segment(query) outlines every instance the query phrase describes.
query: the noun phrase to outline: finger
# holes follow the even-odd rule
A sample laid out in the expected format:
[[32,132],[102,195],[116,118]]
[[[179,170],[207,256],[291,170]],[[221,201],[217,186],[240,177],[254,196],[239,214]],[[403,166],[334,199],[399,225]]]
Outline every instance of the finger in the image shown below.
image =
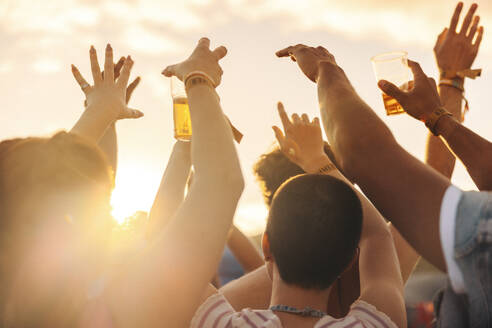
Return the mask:
[[74,77],[84,93],[86,93],[87,88],[88,90],[89,85],[85,79],[83,77],[78,69],[73,65],[72,66],[72,73]]
[[284,130],[287,130],[287,128],[292,126],[292,124],[286,112],[282,103],[280,102],[278,102],[277,106],[279,115],[283,126]]
[[222,46],[221,46],[217,48],[212,52],[213,54],[216,58],[218,60],[222,59],[227,53],[227,51],[226,47]]
[[285,137],[282,131],[279,127],[275,126],[272,126],[272,128],[275,134],[275,136],[281,148],[284,141]]
[[292,48],[294,48],[290,46],[288,47],[283,49],[276,52],[277,57],[285,57],[290,56],[291,52],[292,54]]
[[322,46],[318,46],[316,49],[326,54],[331,54],[327,49]]
[[143,112],[140,111],[135,109],[128,108],[127,107],[120,118],[121,119],[136,119],[144,116]]
[[479,47],[482,40],[484,28],[481,25],[478,29],[478,31],[476,39],[474,44],[475,52],[476,54],[478,51]]
[[318,117],[315,117],[312,122],[311,124],[316,126],[320,127],[320,121]]
[[401,104],[400,100],[404,98],[407,95],[395,85],[385,80],[380,80],[378,83],[379,88],[386,94],[396,99]]
[[444,29],[438,36],[434,49],[438,49],[436,48],[443,43],[446,37],[448,29],[446,28],[444,28]]
[[132,93],[133,93],[135,89],[138,85],[140,83],[141,79],[142,78],[138,77],[127,87],[126,96],[126,101],[127,105],[130,99],[131,99]]
[[473,20],[473,22],[470,28],[470,30],[467,36],[467,37],[469,40],[473,40],[475,36],[478,26],[480,20],[480,16],[475,16]]
[[196,47],[201,47],[209,49],[210,45],[210,40],[206,37],[202,37],[198,42],[198,46]]
[[427,76],[423,71],[419,63],[416,62],[411,60],[408,60],[408,65],[412,71],[413,75],[414,75],[414,79],[416,82],[419,81],[426,80],[427,78]]
[[90,51],[90,57],[91,67],[94,83],[96,85],[100,84],[102,81],[102,77],[97,57],[97,54],[95,49],[94,46],[91,46]]
[[104,81],[108,81],[112,83],[114,82],[114,69],[113,54],[113,50],[110,44],[108,43],[106,48],[105,55],[105,59],[104,70],[105,72]]
[[301,120],[298,114],[296,113],[295,112],[292,116],[292,122],[295,124],[300,124],[301,122]]
[[175,72],[176,65],[169,65],[171,66],[167,66],[162,72],[163,75],[167,77],[171,77],[176,75]]
[[301,117],[303,123],[309,124],[310,123],[308,115],[305,113],[303,113]]
[[468,31],[469,27],[475,12],[477,9],[477,4],[472,4],[463,22],[460,32],[461,35],[466,35]]
[[451,19],[451,21],[449,29],[452,33],[456,33],[456,29],[463,6],[463,2],[459,2]]
[[123,87],[126,88],[129,78],[132,66],[133,66],[133,61],[130,56],[128,56],[125,61],[125,62],[121,71],[120,77],[118,79],[117,84],[119,87]]
[[114,68],[114,77],[116,80],[119,76],[123,65],[125,61],[125,57],[123,56],[122,56],[115,65]]

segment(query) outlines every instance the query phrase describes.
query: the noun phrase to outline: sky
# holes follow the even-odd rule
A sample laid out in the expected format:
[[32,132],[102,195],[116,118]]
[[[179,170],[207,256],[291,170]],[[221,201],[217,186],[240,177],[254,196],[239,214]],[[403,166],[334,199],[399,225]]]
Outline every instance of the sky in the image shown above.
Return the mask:
[[[207,36],[212,40],[212,46],[225,45],[230,52],[221,62],[225,74],[218,90],[224,111],[235,125],[245,136],[238,149],[246,182],[246,188],[236,215],[236,224],[249,234],[259,233],[263,228],[267,211],[263,205],[260,191],[252,173],[252,166],[260,154],[272,147],[274,138],[271,126],[279,123],[276,111],[276,101],[283,101],[287,111],[319,115],[315,85],[306,79],[290,60],[275,58],[275,51],[292,44],[322,45],[333,53],[361,96],[386,122],[402,145],[418,158],[423,159],[427,132],[423,125],[405,115],[386,117],[369,58],[378,53],[396,50],[406,50],[411,58],[420,62],[427,73],[436,77],[437,70],[432,50],[436,37],[448,23],[457,2],[448,0],[423,1],[339,0],[184,0],[180,1],[158,0],[0,0],[0,91],[2,95],[2,108],[0,112],[0,140],[21,136],[48,136],[62,129],[70,129],[82,112],[83,94],[70,73],[70,64],[76,64],[86,78],[90,79],[88,50],[92,43],[102,55],[106,43],[110,42],[117,56],[131,55],[135,62],[132,74],[143,78],[129,105],[146,113],[143,119],[118,122],[119,158],[115,189],[112,202],[116,218],[121,219],[137,210],[149,210],[174,143],[169,80],[160,74],[163,68],[187,57],[200,37]],[[488,32],[492,30],[492,2],[481,0],[478,11],[485,33],[480,52],[474,66],[484,70],[481,78],[465,83],[471,109],[466,118],[465,125],[492,141],[492,109],[488,100],[492,87],[492,40]],[[460,162],[453,177],[453,183],[465,189],[476,189]],[[466,10],[472,2],[465,2]]]

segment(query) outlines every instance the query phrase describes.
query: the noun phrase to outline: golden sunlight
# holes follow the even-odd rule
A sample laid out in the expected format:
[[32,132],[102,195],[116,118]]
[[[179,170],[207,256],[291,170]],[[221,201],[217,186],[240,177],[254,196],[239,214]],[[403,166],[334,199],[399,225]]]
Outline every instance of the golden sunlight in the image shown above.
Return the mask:
[[157,189],[161,176],[162,172],[153,172],[148,169],[136,166],[122,164],[118,169],[116,180],[115,188],[112,194],[111,204],[113,209],[112,215],[120,225],[129,217],[133,215],[137,211],[150,211]]

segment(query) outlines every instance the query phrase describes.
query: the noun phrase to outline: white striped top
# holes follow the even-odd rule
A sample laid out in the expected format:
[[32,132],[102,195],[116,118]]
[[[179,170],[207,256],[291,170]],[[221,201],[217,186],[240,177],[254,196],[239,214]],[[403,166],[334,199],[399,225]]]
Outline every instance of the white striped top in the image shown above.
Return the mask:
[[[270,310],[260,310],[244,309],[239,312],[235,312],[233,308],[222,294],[218,293],[209,297],[199,308],[196,312],[191,322],[191,328],[276,328],[282,328],[280,319]],[[326,316],[322,318],[315,324],[313,328],[397,328],[396,324],[385,314],[379,311],[373,306],[363,301],[359,300],[352,304],[351,309],[347,316],[340,319],[336,319],[330,316]]]

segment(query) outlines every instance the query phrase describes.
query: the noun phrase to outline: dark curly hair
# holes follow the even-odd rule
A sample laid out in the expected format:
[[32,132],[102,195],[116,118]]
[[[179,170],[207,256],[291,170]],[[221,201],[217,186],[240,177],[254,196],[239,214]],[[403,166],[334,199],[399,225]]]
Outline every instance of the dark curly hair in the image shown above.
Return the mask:
[[[270,206],[274,195],[278,188],[287,180],[292,177],[305,173],[299,166],[292,162],[283,154],[278,145],[275,145],[272,151],[262,154],[253,167],[253,171],[261,187],[265,203]],[[324,151],[337,168],[341,171],[340,167],[337,162],[329,144],[325,143],[324,146]]]

